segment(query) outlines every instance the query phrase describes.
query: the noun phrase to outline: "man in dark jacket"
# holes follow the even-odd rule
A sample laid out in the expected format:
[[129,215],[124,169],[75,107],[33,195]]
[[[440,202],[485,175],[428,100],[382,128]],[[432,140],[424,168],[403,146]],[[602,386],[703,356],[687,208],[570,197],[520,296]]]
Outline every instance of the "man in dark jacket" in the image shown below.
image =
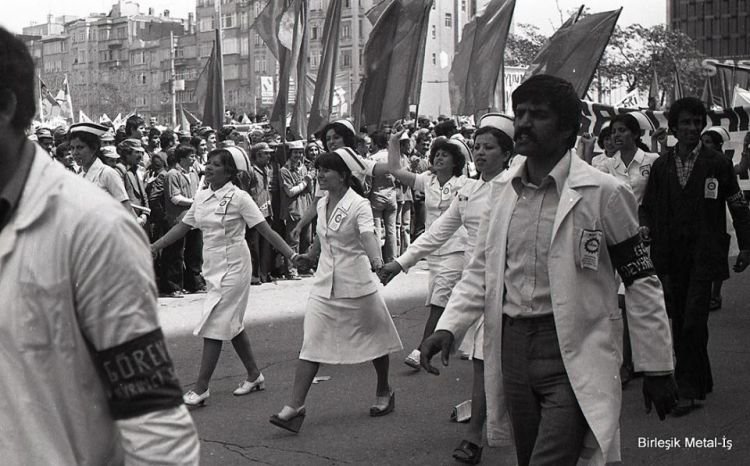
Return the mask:
[[675,372],[681,401],[675,414],[685,414],[696,406],[695,400],[703,400],[712,390],[713,383],[707,350],[709,303],[712,280],[726,280],[729,276],[727,258],[730,238],[726,231],[726,205],[732,216],[740,251],[734,268],[735,272],[742,272],[750,262],[750,211],[737,182],[731,162],[720,153],[700,145],[700,132],[706,125],[707,113],[702,101],[689,97],[675,101],[668,115],[670,129],[679,142],[654,162],[642,206],[643,233],[652,237],[652,259],[657,272],[663,281],[667,311],[673,323],[673,336],[676,358]]

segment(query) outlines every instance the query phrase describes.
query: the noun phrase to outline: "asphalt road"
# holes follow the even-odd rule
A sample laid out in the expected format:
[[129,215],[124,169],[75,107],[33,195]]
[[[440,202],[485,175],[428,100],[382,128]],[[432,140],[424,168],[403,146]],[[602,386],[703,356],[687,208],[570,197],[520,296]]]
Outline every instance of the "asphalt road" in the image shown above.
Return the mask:
[[[253,287],[245,321],[255,354],[266,380],[266,390],[234,398],[231,392],[244,378],[244,370],[230,344],[226,344],[211,384],[211,397],[205,407],[191,410],[200,434],[203,465],[337,465],[350,464],[397,465],[456,465],[450,454],[462,438],[467,426],[448,421],[452,406],[470,397],[471,362],[453,359],[438,377],[409,369],[401,360],[420,340],[426,315],[424,304],[427,276],[423,267],[396,279],[384,289],[386,300],[404,344],[404,351],[391,357],[391,383],[396,392],[396,411],[382,418],[370,418],[368,412],[375,395],[375,373],[370,363],[353,366],[322,366],[318,375],[331,377],[312,386],[307,402],[307,417],[299,435],[290,434],[273,426],[267,421],[290,397],[295,365],[302,338],[302,317],[311,279],[280,282]],[[747,387],[750,380],[750,286],[750,271],[724,283],[724,309],[711,314],[709,347],[716,386],[703,408],[681,418],[669,417],[661,423],[655,414],[644,414],[640,379],[630,383],[624,391],[621,425],[621,441],[624,464],[661,465],[750,465],[750,405]],[[181,382],[187,391],[196,379],[203,342],[191,333],[200,316],[203,295],[192,295],[182,299],[160,299],[160,315]],[[513,449],[485,449],[482,465],[516,465]],[[642,446],[647,442],[662,441],[662,446]]]

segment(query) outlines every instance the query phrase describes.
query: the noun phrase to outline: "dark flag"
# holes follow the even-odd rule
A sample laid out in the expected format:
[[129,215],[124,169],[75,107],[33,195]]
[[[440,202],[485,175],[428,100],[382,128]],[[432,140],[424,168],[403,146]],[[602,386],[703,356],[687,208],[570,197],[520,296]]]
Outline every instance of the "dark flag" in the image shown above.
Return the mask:
[[673,102],[682,98],[685,97],[678,70],[675,66],[674,75]]
[[279,90],[270,121],[271,125],[278,131],[284,141],[286,140],[287,117],[286,113],[289,99],[289,81],[293,68],[296,64],[296,96],[292,111],[291,129],[295,138],[300,139],[305,133],[307,108],[306,85],[307,13],[307,0],[292,0],[283,14],[278,29],[278,44],[280,69],[279,74]]
[[525,75],[524,79],[537,74],[549,74],[566,80],[572,83],[579,96],[584,97],[618,19],[622,9],[594,14],[584,17],[573,23],[558,29],[539,53]]
[[331,0],[327,11],[322,40],[323,47],[321,60],[317,75],[307,129],[307,134],[314,134],[324,126],[330,118],[332,112],[336,73],[339,50],[339,35],[341,19],[342,0]]
[[215,31],[215,38],[211,53],[207,62],[202,72],[197,81],[195,95],[198,106],[203,108],[202,123],[204,125],[219,129],[223,125],[224,117],[223,80],[222,75],[221,44],[219,38],[219,29]]
[[650,103],[652,100],[658,104],[661,103],[659,85],[656,69],[652,58],[652,78],[649,89],[649,95],[648,97]]
[[394,0],[381,0],[377,3],[371,8],[365,12],[365,15],[373,26],[378,22],[377,21],[382,15],[385,10]]
[[407,117],[410,103],[418,103],[424,59],[424,49],[429,20],[429,12],[434,0],[395,0],[387,7],[371,32],[364,51],[364,78],[358,90],[354,106],[358,126],[378,126],[385,121],[391,121]]
[[707,76],[704,85],[703,93],[702,94],[701,99],[704,103],[709,111],[715,106],[714,99],[713,91],[711,83],[711,77]]
[[451,67],[449,84],[452,113],[462,115],[473,115],[480,110],[501,109],[505,106],[503,102],[496,102],[495,91],[499,77],[502,84],[503,53],[497,52],[504,50],[515,6],[515,0],[492,0],[487,6],[484,13],[466,25]]
[[284,13],[289,6],[290,0],[269,0],[266,6],[257,17],[251,28],[255,29],[276,59],[281,63],[279,56],[278,35],[281,19]]

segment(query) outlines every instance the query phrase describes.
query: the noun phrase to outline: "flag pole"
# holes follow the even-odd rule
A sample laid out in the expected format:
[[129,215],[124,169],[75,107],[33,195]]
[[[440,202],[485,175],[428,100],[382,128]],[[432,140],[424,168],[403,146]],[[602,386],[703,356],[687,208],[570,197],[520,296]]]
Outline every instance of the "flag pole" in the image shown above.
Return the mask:
[[37,76],[38,80],[38,96],[39,114],[39,118],[41,123],[43,123],[44,122],[42,101],[43,96],[42,98],[41,80],[40,76]]
[[[224,96],[225,91],[223,73],[223,63],[222,30],[222,10],[221,8],[222,0],[216,0],[218,18],[216,32],[216,39],[218,43],[217,53],[218,67],[221,72],[219,78],[221,101],[222,105],[220,119],[222,123],[224,122],[225,108],[225,103]],[[219,128],[216,128],[217,131]]]

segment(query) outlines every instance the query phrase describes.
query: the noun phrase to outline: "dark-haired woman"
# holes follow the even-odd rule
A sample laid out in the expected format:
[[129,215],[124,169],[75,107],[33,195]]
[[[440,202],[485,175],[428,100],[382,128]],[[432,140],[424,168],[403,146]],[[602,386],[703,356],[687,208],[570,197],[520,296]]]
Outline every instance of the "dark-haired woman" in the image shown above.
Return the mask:
[[[636,118],[629,114],[617,114],[610,122],[611,136],[612,143],[617,152],[611,157],[598,160],[594,159],[592,166],[619,179],[629,186],[633,192],[639,205],[643,199],[651,170],[654,161],[659,158],[658,154],[646,152],[641,148],[641,128]],[[618,301],[622,310],[623,338],[621,377],[622,384],[627,384],[635,375],[632,358],[632,353],[628,331],[624,285],[620,283],[618,293]]]
[[[490,205],[491,181],[501,174],[507,167],[513,152],[513,119],[501,114],[486,114],[479,121],[475,135],[474,160],[480,175],[479,179],[468,179],[453,199],[448,209],[436,220],[430,226],[405,252],[394,261],[385,265],[380,274],[384,285],[400,273],[416,265],[418,261],[432,253],[449,240],[459,228],[463,227],[468,231],[464,254],[464,265],[471,258],[476,242],[480,221]],[[482,448],[482,434],[487,409],[484,389],[483,336],[483,318],[480,318],[473,330],[469,331],[460,348],[471,356],[473,363],[473,377],[471,415],[467,436],[453,452],[454,459],[464,463],[475,464],[480,463]],[[493,436],[492,429],[488,427],[488,435]],[[463,266],[458,272],[462,273]]]
[[250,252],[245,241],[245,227],[254,228],[285,256],[291,260],[295,253],[268,224],[249,194],[242,189],[241,176],[250,169],[248,158],[237,148],[231,147],[210,152],[205,170],[205,178],[208,188],[198,192],[192,205],[182,220],[161,238],[152,244],[152,250],[156,252],[183,237],[193,228],[199,228],[203,235],[203,274],[207,284],[207,294],[201,319],[193,334],[204,338],[202,360],[195,388],[184,395],[184,403],[189,406],[203,405],[209,397],[209,382],[218,361],[223,341],[230,340],[247,371],[247,377],[233,393],[237,396],[264,389],[265,381],[254,359],[249,339],[243,323],[248,301],[252,269]]
[[84,178],[92,182],[108,193],[124,206],[128,211],[132,211],[129,198],[122,179],[114,169],[104,164],[100,158],[101,152],[101,142],[100,138],[106,131],[106,127],[87,123],[71,125],[68,135],[68,143],[70,147],[72,156],[80,167]]
[[[391,136],[388,149],[388,169],[402,185],[424,193],[426,217],[425,228],[428,229],[449,207],[454,198],[464,185],[467,179],[462,173],[470,154],[467,145],[458,139],[437,138],[432,144],[429,157],[432,170],[415,175],[402,166],[399,141],[403,131],[398,131]],[[467,237],[466,230],[462,225],[443,245],[429,255],[427,259],[430,277],[426,305],[430,307],[430,313],[424,328],[423,339],[431,335],[448,301],[452,289],[460,278],[463,267],[463,256],[466,249]],[[417,371],[420,367],[420,351],[415,349],[403,361]]]
[[[318,220],[317,229],[321,252],[304,319],[304,337],[296,370],[291,400],[279,413],[272,416],[271,423],[293,432],[298,432],[305,416],[305,399],[320,364],[355,364],[372,361],[377,375],[376,402],[370,409],[370,416],[381,416],[390,413],[395,408],[395,395],[389,382],[389,354],[403,349],[399,337],[384,300],[378,290],[379,283],[371,271],[378,271],[383,265],[379,243],[375,234],[372,212],[369,202],[361,194],[361,187],[352,172],[359,163],[353,151],[344,148],[320,155],[316,161],[319,187],[327,193],[317,203]],[[299,260],[310,262],[310,257],[304,253]]]

